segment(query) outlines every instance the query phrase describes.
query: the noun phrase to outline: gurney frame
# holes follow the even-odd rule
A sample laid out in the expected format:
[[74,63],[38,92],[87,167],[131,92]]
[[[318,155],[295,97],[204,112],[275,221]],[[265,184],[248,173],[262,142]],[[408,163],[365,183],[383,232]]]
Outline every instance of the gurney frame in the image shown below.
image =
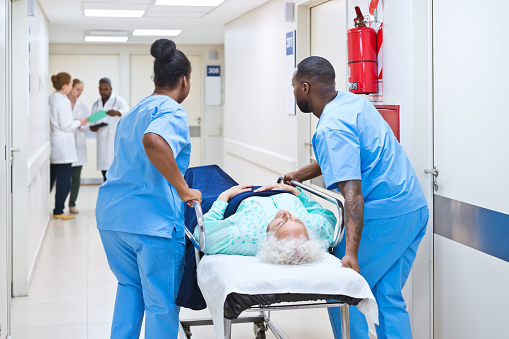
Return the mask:
[[[262,339],[266,338],[265,333],[269,329],[277,339],[284,339],[282,333],[270,319],[270,312],[278,310],[322,308],[329,307],[341,307],[342,335],[342,339],[350,339],[349,309],[347,303],[337,302],[314,301],[307,303],[284,303],[261,306],[254,306],[244,312],[258,312],[258,315],[249,317],[241,317],[232,320],[224,318],[224,339],[231,339],[231,325],[234,323],[253,323],[254,334],[256,339]],[[332,203],[335,204],[338,210],[338,221],[336,225],[334,242],[331,248],[335,248],[341,241],[344,235],[345,229],[343,219],[343,205],[340,200],[332,196],[307,185],[291,180],[291,184]],[[195,246],[195,255],[198,266],[200,259],[200,250],[205,247],[206,238],[205,238],[203,213],[200,204],[194,200],[193,203],[197,218],[197,226],[199,230],[199,240],[197,241],[189,230],[185,228],[186,235]],[[207,319],[180,320],[179,337],[182,339],[190,339],[192,334],[190,328],[192,326],[213,325],[212,319]],[[280,183],[284,180],[281,176],[277,182]]]

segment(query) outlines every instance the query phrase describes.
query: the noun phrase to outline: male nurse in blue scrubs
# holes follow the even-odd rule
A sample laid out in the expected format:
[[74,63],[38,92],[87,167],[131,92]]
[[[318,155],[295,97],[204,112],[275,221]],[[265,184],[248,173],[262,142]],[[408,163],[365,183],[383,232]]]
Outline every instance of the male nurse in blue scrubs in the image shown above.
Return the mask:
[[[408,277],[420,242],[425,233],[429,214],[427,203],[412,166],[389,126],[370,102],[360,96],[347,92],[335,91],[335,70],[326,59],[313,55],[299,63],[294,73],[292,82],[298,107],[303,113],[312,113],[319,119],[313,139],[313,148],[318,160],[284,176],[286,181],[295,180],[301,182],[322,175],[328,189],[339,189],[344,198],[346,238],[334,251],[334,255],[340,258],[344,267],[360,272],[368,282],[377,301],[379,309],[379,323],[376,327],[377,338],[412,338],[409,318],[402,294],[402,289]],[[356,307],[350,307],[351,339],[369,338],[367,320]],[[340,313],[337,308],[330,308],[329,313],[335,338],[341,338],[341,324]]]

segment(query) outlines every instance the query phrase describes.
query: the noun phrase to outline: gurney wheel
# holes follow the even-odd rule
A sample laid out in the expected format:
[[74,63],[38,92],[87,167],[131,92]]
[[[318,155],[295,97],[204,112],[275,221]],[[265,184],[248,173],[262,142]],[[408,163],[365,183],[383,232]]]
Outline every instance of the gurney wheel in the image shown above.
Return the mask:
[[264,324],[265,323],[254,323],[253,326],[254,333],[255,335],[255,339],[266,339],[266,328]]

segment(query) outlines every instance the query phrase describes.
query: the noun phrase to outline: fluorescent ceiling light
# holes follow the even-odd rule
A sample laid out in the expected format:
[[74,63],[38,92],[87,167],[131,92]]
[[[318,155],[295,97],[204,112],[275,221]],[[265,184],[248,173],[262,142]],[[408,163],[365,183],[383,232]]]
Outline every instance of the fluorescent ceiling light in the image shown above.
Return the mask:
[[85,9],[84,12],[85,16],[100,17],[141,17],[144,15],[145,11],[141,10],[113,10],[91,9]]
[[85,41],[88,42],[126,42],[128,39],[128,37],[114,36],[85,36]]
[[133,36],[171,36],[173,37],[178,35],[183,31],[179,30],[166,30],[146,29],[135,29],[133,32]]
[[224,2],[226,0],[157,0],[155,4],[156,5],[182,6],[208,6],[213,7],[218,6]]

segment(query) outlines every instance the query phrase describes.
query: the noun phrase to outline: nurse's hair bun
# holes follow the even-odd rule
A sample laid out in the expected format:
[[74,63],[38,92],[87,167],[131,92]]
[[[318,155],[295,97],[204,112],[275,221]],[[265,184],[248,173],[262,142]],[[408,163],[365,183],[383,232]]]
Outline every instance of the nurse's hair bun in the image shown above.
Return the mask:
[[176,45],[172,40],[164,39],[160,39],[155,41],[152,45],[150,50],[151,54],[156,60],[164,62],[170,61],[173,57],[175,53],[176,49]]

